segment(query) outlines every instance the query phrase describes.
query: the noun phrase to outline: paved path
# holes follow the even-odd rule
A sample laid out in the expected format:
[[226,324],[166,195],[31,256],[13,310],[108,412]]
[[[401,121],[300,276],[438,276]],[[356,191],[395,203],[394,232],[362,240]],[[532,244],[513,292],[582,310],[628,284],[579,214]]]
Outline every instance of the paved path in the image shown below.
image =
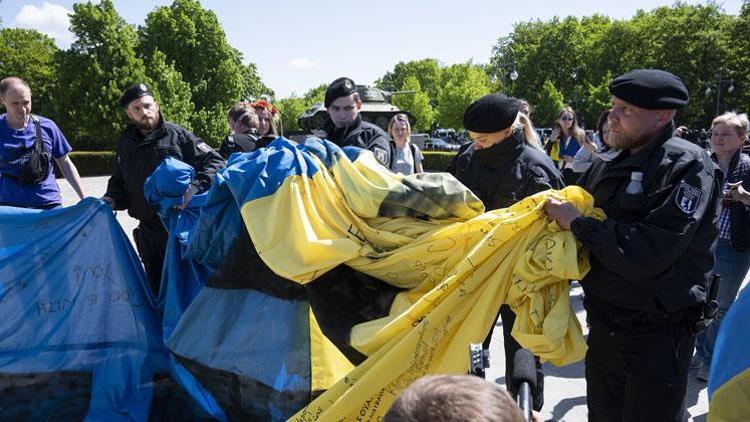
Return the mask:
[[[586,408],[586,387],[583,361],[563,367],[558,367],[548,364],[544,365],[545,375],[545,405],[541,413],[545,420],[572,421],[585,421],[587,413]],[[695,379],[695,370],[691,370],[688,391],[688,411],[692,421],[706,421],[708,408],[706,384]],[[504,350],[502,342],[502,330],[496,328],[491,346],[491,366],[487,372],[487,379],[493,380],[504,386]],[[91,196],[100,197],[106,191],[107,177],[88,177],[83,179],[85,192]],[[582,288],[575,282],[571,290],[571,303],[585,331],[585,314],[582,304]],[[63,195],[64,206],[77,203],[77,198],[65,179],[58,179]],[[117,212],[117,218],[128,236],[132,236],[132,229],[136,227],[137,221],[128,216],[126,212]]]

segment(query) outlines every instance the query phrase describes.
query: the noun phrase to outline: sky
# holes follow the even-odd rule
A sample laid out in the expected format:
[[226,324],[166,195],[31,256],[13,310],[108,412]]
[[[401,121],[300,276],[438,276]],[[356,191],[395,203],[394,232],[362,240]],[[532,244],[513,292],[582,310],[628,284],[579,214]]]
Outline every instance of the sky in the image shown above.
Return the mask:
[[[647,10],[671,4],[675,1],[647,0],[614,1],[588,0],[554,2],[537,0],[433,0],[429,1],[385,0],[374,2],[320,0],[304,1],[272,0],[254,1],[215,1],[203,0],[202,6],[215,12],[226,33],[229,43],[243,53],[244,61],[255,63],[263,82],[275,91],[277,98],[304,94],[307,90],[345,75],[362,84],[371,84],[401,61],[435,58],[445,65],[464,62],[487,63],[497,39],[512,32],[514,23],[538,19],[547,20],[555,16],[585,16],[597,13],[616,19],[627,19],[640,9]],[[59,48],[67,49],[74,38],[67,28],[74,1],[49,0],[43,1],[0,0],[0,18],[4,27],[34,28],[54,38]],[[171,4],[170,0],[123,1],[114,0],[116,10],[126,21],[137,26],[143,24],[148,13],[158,7]],[[738,14],[742,4],[741,0],[718,1],[727,13]],[[692,4],[705,2],[687,1]]]

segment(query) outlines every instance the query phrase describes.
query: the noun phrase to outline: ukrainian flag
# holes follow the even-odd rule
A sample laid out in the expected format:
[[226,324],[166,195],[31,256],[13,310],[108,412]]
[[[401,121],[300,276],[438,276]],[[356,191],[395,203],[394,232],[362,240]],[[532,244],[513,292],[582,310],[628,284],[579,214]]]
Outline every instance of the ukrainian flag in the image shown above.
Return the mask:
[[[588,258],[570,231],[562,231],[546,216],[542,205],[550,197],[571,201],[585,215],[603,218],[601,211],[593,208],[593,198],[578,187],[540,193],[505,209],[485,213],[480,201],[451,175],[440,173],[405,176],[391,173],[378,163],[369,151],[349,147],[342,149],[327,141],[309,138],[300,146],[280,137],[266,149],[233,157],[228,168],[221,174],[237,201],[245,225],[257,254],[276,274],[305,287],[316,320],[323,334],[353,363],[358,365],[292,418],[298,420],[376,419],[383,415],[397,395],[413,381],[426,374],[468,372],[467,345],[483,341],[501,304],[508,302],[519,316],[512,332],[519,343],[545,360],[561,366],[582,359],[586,351],[582,333],[568,300],[568,280],[582,278],[589,269]],[[312,349],[311,363],[326,364]]]
[[710,402],[708,420],[713,421],[745,421],[750,420],[750,326],[750,289],[745,288],[731,307],[722,321],[720,330],[715,345],[708,384],[708,394]]

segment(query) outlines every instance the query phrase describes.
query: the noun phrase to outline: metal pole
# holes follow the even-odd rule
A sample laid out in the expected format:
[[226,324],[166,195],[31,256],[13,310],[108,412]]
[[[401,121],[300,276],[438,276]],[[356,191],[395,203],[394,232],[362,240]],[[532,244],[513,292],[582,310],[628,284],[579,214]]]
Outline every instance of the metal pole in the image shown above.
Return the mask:
[[719,115],[720,104],[720,100],[722,89],[722,73],[720,69],[717,73],[718,77],[717,90],[716,111],[715,117]]

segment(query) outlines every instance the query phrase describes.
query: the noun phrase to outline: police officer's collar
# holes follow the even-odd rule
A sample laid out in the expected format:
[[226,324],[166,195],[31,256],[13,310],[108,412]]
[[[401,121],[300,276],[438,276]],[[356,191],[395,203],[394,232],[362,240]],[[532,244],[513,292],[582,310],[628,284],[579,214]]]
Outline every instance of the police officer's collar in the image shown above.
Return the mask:
[[330,124],[330,128],[331,128],[328,132],[330,138],[339,139],[344,140],[349,133],[355,128],[359,127],[362,122],[361,115],[358,113],[354,120],[350,125],[343,127],[337,127],[329,117]]
[[474,150],[477,157],[486,165],[493,168],[498,168],[508,163],[520,154],[524,147],[523,131],[520,129],[514,131],[510,136],[486,149]]

